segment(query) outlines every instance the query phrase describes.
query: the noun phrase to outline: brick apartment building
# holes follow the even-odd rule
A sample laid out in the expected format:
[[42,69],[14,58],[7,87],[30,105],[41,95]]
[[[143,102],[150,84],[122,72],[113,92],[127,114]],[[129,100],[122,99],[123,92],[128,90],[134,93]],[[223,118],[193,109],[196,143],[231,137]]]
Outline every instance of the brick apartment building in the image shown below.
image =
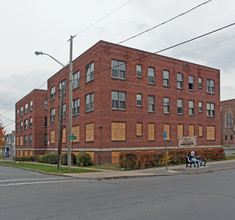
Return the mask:
[[221,142],[223,146],[235,146],[234,134],[235,132],[234,118],[235,114],[235,99],[231,99],[233,100],[229,100],[221,101],[220,105],[221,117]]
[[[116,162],[121,151],[136,151],[162,149],[164,146],[163,131],[167,131],[167,143],[169,148],[178,147],[178,137],[185,136],[196,136],[198,147],[214,147],[221,146],[220,98],[220,71],[215,69],[142,51],[106,42],[100,41],[73,61],[73,104],[72,133],[78,138],[72,142],[72,151],[76,154],[82,151],[89,152],[96,164]],[[63,151],[67,150],[68,128],[68,65],[48,80],[48,125],[47,129],[48,139],[47,152],[56,152],[58,144],[59,110],[60,101],[59,94],[60,87],[64,86],[63,123]]]
[[[78,138],[72,142],[72,152],[76,154],[80,152],[89,152],[95,164],[110,163],[118,162],[118,156],[121,151],[137,151],[162,149],[164,146],[163,131],[167,131],[167,142],[168,148],[178,148],[178,137],[189,136],[195,137],[198,147],[216,147],[221,145],[220,98],[220,71],[215,69],[163,56],[106,42],[100,41],[73,61],[73,72],[72,133]],[[58,142],[59,121],[60,89],[64,87],[63,120],[63,131],[62,144],[63,152],[67,151],[68,133],[68,84],[69,70],[67,66],[48,79],[48,91],[35,90],[21,100],[16,105],[16,155],[51,153],[57,152]],[[25,126],[25,122],[29,123],[31,117],[33,121],[32,128]],[[25,113],[25,109],[29,108],[32,100],[34,108]],[[44,102],[47,98],[47,112],[44,107]],[[48,120],[46,129],[45,122],[46,117]]]
[[15,156],[37,155],[41,155],[45,153],[47,149],[47,90],[41,90],[35,89],[15,104],[15,116],[16,120],[15,129],[15,141],[16,139],[15,148]]

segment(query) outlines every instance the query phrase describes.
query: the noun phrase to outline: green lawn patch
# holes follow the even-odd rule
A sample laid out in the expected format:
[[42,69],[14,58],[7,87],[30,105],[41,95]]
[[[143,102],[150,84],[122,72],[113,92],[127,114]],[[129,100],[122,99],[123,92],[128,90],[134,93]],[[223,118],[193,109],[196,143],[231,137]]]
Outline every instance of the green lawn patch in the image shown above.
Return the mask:
[[226,156],[226,160],[234,160],[235,159],[235,155],[233,156]]
[[98,169],[113,170],[120,171],[121,170],[119,166],[119,164],[104,164],[104,165],[90,166],[92,168]]
[[0,164],[7,165],[11,166],[25,168],[40,171],[51,173],[61,173],[59,174],[68,173],[76,173],[93,172],[101,172],[97,170],[96,170],[80,168],[72,168],[68,169],[68,168],[63,166],[60,171],[57,171],[57,166],[55,166],[44,164],[29,163],[19,162],[14,162],[2,161]]

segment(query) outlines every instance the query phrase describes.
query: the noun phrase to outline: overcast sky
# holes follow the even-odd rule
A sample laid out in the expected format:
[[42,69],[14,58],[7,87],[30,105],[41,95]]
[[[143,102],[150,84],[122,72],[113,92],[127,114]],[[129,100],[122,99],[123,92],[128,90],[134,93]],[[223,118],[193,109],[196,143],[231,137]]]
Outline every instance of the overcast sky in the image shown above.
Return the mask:
[[[15,0],[0,0],[0,25],[1,29],[0,40],[0,112],[0,118],[8,133],[15,129],[14,124],[7,126],[13,121],[7,120],[2,116],[15,121],[15,103],[36,88],[46,89],[46,80],[56,73],[62,67],[51,59],[45,56],[35,56],[34,51],[38,50],[51,54],[66,65],[69,59],[69,45],[67,41],[71,35],[77,35],[74,39],[73,58],[75,58],[100,40],[117,43],[180,14],[206,1],[205,0],[120,0]],[[208,3],[183,16],[123,44],[123,45],[147,51],[154,52],[219,28],[235,22],[235,0],[213,0]],[[219,69],[221,73],[221,100],[231,99],[235,98],[235,24],[234,26],[195,41],[161,53],[163,55]]]

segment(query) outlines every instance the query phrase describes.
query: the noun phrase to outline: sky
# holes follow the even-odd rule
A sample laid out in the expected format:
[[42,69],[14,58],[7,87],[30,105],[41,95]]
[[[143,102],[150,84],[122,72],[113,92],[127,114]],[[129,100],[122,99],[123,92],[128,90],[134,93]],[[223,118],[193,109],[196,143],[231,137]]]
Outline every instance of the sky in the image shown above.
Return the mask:
[[[163,0],[82,0],[0,0],[0,25],[1,29],[0,40],[0,113],[1,122],[8,133],[15,129],[15,103],[36,88],[47,89],[47,79],[60,70],[61,66],[47,56],[35,56],[34,51],[42,51],[51,55],[64,64],[69,63],[69,39],[71,35],[76,35],[73,44],[73,60],[99,41],[102,40],[114,43],[118,43],[128,38],[155,26],[189,10],[205,2],[209,2],[192,11],[131,40],[121,44],[122,45],[150,52],[155,52],[225,26],[235,22],[235,0],[229,0]],[[235,99],[235,25],[228,28],[186,44],[160,53],[162,55],[215,68],[220,70],[221,100]]]

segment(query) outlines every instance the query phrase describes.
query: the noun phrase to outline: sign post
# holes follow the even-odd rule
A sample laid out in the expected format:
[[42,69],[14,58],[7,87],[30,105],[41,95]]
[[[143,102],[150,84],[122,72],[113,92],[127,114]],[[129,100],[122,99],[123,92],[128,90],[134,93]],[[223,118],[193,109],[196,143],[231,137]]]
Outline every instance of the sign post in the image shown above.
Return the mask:
[[166,141],[167,137],[167,133],[168,132],[164,131],[164,135],[165,145],[165,160],[166,168],[166,172],[168,170],[167,163],[167,142]]

